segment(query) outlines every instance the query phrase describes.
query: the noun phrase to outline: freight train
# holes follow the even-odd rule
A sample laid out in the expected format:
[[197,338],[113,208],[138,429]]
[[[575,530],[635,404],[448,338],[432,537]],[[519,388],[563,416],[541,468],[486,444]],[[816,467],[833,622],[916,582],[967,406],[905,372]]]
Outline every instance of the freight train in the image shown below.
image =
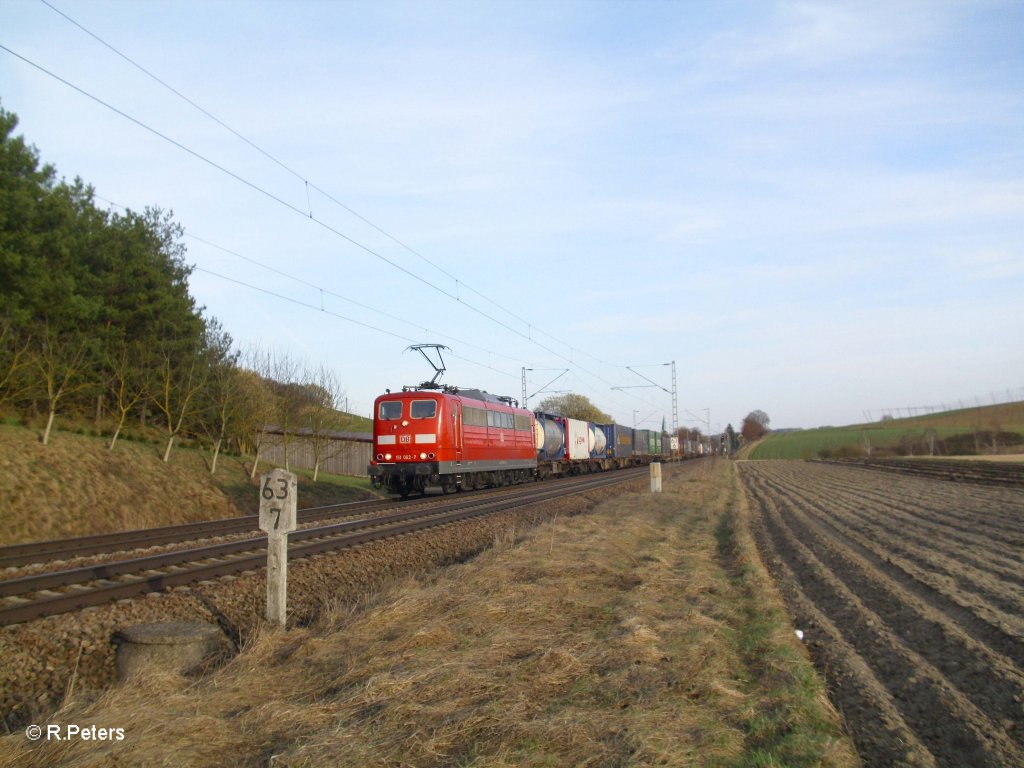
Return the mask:
[[635,429],[615,424],[598,424],[520,408],[515,400],[478,390],[445,386],[434,389],[411,389],[379,396],[374,403],[373,453],[368,473],[374,486],[405,497],[437,486],[445,493],[526,482],[558,475],[579,474],[641,464],[670,457],[669,441],[660,431]]

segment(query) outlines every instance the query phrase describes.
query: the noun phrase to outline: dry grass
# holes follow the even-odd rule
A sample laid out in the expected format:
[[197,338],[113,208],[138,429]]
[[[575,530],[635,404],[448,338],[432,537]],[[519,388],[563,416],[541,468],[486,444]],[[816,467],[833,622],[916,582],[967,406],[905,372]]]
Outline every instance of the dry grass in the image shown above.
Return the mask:
[[53,722],[125,728],[124,743],[30,743],[19,733],[0,741],[0,765],[548,766],[689,765],[854,765],[856,761],[791,630],[742,530],[742,507],[731,468],[723,461],[709,474],[692,465],[666,478],[664,494],[628,493],[606,501],[594,512],[496,538],[496,546],[470,562],[406,580],[356,606],[341,606],[312,627],[281,634],[263,633],[229,665],[194,684],[170,677],[121,688],[55,715]]
[[[0,506],[0,545],[165,525],[254,513],[258,508],[258,495],[247,474],[251,464],[238,457],[221,455],[216,476],[209,474],[210,454],[186,447],[176,450],[167,464],[161,461],[161,448],[153,443],[120,441],[112,452],[106,449],[104,439],[67,432],[54,432],[49,445],[42,445],[35,430],[0,424],[0,474],[9,480],[4,501]],[[300,478],[300,507],[370,496],[368,481],[365,490],[338,484],[332,479],[314,485]]]

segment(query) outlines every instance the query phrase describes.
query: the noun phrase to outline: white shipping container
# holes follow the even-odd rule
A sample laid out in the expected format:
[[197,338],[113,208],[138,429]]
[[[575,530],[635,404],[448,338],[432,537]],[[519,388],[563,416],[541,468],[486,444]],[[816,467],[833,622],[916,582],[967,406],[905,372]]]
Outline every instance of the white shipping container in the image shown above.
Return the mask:
[[568,432],[566,449],[568,458],[573,460],[590,459],[590,445],[591,435],[589,425],[587,422],[571,419],[567,419],[567,430]]

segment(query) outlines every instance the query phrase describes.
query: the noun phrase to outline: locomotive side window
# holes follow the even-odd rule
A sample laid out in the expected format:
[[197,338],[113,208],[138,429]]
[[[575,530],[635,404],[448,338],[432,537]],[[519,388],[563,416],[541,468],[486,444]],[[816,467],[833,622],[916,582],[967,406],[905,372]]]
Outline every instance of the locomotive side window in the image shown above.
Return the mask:
[[412,401],[410,413],[412,419],[419,419],[432,418],[436,416],[436,401],[432,400],[421,401]]
[[531,423],[529,417],[521,414],[514,414],[514,429],[521,431],[531,431],[532,429]]
[[513,429],[513,415],[506,413],[494,411],[487,411],[487,420],[488,426],[498,428],[509,429]]
[[379,411],[379,418],[382,420],[397,420],[402,418],[402,402],[398,401],[387,401],[380,403]]
[[482,409],[469,406],[464,406],[463,413],[463,421],[465,425],[476,426],[487,426],[487,413]]

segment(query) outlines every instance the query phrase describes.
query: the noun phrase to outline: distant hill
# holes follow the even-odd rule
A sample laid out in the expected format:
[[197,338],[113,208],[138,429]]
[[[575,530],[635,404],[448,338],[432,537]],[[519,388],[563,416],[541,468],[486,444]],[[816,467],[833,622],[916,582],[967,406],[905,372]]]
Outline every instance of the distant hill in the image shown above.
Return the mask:
[[901,419],[888,419],[871,423],[793,431],[773,431],[751,451],[751,459],[788,459],[875,456],[942,455],[972,455],[1024,453],[1024,402],[1011,403],[948,411]]

